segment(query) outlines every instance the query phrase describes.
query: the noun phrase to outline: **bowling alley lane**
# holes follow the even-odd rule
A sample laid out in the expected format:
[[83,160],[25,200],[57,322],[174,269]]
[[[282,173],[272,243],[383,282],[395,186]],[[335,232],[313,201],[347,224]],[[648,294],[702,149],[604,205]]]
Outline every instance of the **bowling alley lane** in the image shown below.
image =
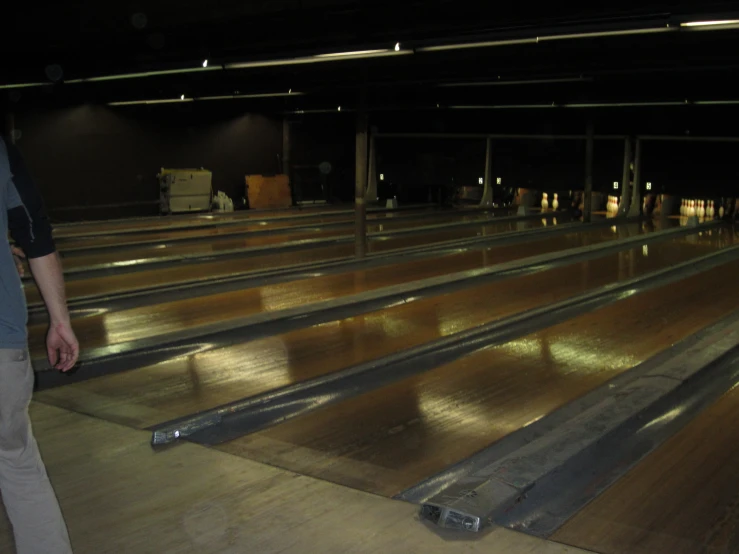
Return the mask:
[[[619,235],[609,228],[600,226],[585,232],[574,232],[528,243],[481,249],[361,270],[211,295],[79,318],[75,320],[75,328],[85,348],[94,348],[168,333],[259,313],[276,311],[301,305],[377,289],[397,284],[443,275],[449,273],[476,269],[535,255],[614,240]],[[37,355],[42,351],[46,326],[39,324],[30,327],[31,349]],[[623,232],[635,235],[644,231],[639,223],[626,224]]]
[[[61,252],[77,249],[94,248],[109,246],[132,246],[141,243],[150,243],[156,241],[167,243],[183,239],[221,240],[222,235],[231,235],[239,233],[248,234],[256,231],[285,230],[295,227],[322,226],[326,224],[351,229],[355,219],[350,214],[340,217],[323,215],[295,218],[246,219],[242,220],[220,221],[221,225],[197,226],[166,231],[149,231],[138,233],[67,238],[57,241],[57,246]],[[384,212],[367,214],[368,227],[379,231],[407,226],[426,225],[456,221],[473,221],[492,216],[492,211],[488,212],[440,211],[432,212],[427,210],[418,214],[404,212],[388,213]]]
[[[325,228],[320,226],[301,228],[283,233],[265,235],[251,232],[254,228],[245,231],[243,235],[219,237],[212,235],[203,236],[202,240],[196,240],[180,243],[176,241],[142,245],[120,249],[113,247],[104,251],[87,254],[81,251],[65,256],[62,245],[62,254],[65,268],[70,269],[102,264],[120,264],[127,265],[133,261],[140,262],[169,256],[206,254],[242,248],[271,245],[294,241],[352,235],[355,228],[348,222],[344,227],[331,227]],[[376,222],[367,222],[367,232],[372,233],[424,227],[449,223],[458,223],[491,220],[490,214],[436,216],[431,218]]]
[[739,427],[739,385],[731,390],[650,455],[563,526],[551,538],[559,542],[578,546],[604,554],[663,554],[734,553],[739,551]]
[[373,493],[392,496],[462,460],[512,432],[539,419],[735,310],[736,302],[707,302],[704,297],[709,289],[713,298],[733,298],[739,260],[705,273],[641,294],[628,297],[617,303],[499,346],[483,349],[447,365],[305,415],[266,430],[218,446],[220,450]]
[[[102,234],[113,233],[161,230],[191,226],[204,226],[216,224],[220,222],[272,220],[285,220],[307,218],[319,216],[324,217],[336,216],[342,213],[350,214],[352,210],[347,206],[324,206],[318,207],[309,207],[275,210],[252,210],[228,212],[178,214],[115,220],[101,220],[55,225],[54,230],[55,237],[60,238],[91,236]],[[414,209],[391,213],[408,213]],[[426,207],[419,207],[418,210],[422,210]],[[433,209],[432,205],[427,209]]]
[[[121,293],[166,284],[175,284],[208,277],[215,278],[240,272],[275,269],[291,265],[326,261],[355,255],[353,241],[324,247],[309,248],[243,258],[215,260],[200,264],[180,265],[169,268],[161,268],[80,280],[68,279],[66,283],[67,298],[71,300],[92,295]],[[517,222],[507,221],[487,224],[480,227],[469,227],[411,235],[371,238],[368,243],[368,252],[388,252],[401,248],[421,246],[442,242],[537,228],[544,226],[542,221],[531,219]],[[40,294],[34,284],[26,282],[24,286],[27,302],[31,305],[41,302]],[[64,266],[69,268],[71,260],[64,260]]]
[[703,243],[675,240],[652,244],[647,252],[641,247],[523,277],[494,282],[353,317],[173,360],[119,374],[105,376],[36,394],[38,400],[136,427],[143,428],[281,387],[301,382],[419,345],[530,309],[561,300],[619,280],[630,278],[699,256],[718,245],[718,237],[706,237]]

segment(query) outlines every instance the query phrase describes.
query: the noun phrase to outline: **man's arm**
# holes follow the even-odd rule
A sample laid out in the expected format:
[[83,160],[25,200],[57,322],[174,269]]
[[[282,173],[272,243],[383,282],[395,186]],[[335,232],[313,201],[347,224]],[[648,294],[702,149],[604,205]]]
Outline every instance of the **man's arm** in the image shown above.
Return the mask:
[[50,326],[47,337],[47,352],[50,364],[61,371],[69,371],[75,364],[79,355],[79,346],[71,325],[70,318],[67,307],[61,262],[57,253],[55,252],[45,256],[29,259],[29,266],[46,305],[50,319]]
[[18,150],[12,145],[7,145],[8,157],[13,178],[8,191],[15,197],[9,205],[8,218],[11,235],[27,256],[31,271],[49,312],[50,326],[47,336],[47,352],[50,364],[59,370],[67,371],[73,367],[79,355],[79,346],[71,326],[66,300],[61,262],[55,249],[51,226],[46,215],[42,200]]

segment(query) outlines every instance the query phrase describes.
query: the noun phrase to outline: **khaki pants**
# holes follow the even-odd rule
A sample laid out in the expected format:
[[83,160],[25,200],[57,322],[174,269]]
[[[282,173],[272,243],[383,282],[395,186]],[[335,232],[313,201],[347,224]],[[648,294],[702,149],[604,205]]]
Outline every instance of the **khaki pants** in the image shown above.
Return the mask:
[[64,520],[32,433],[28,410],[31,398],[34,378],[27,350],[0,349],[0,489],[7,513],[12,524],[18,554],[68,554],[72,552]]

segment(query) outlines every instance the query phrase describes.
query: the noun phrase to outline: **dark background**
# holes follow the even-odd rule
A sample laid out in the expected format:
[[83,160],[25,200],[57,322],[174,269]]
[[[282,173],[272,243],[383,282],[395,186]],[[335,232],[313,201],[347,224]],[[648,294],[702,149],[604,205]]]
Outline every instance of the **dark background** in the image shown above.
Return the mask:
[[[7,61],[0,84],[45,83],[35,87],[0,89],[0,111],[14,115],[17,142],[42,189],[53,217],[57,220],[156,214],[157,174],[161,167],[202,167],[213,171],[213,187],[239,201],[244,195],[244,176],[251,173],[272,174],[281,170],[284,123],[289,122],[294,199],[348,201],[353,197],[356,111],[362,86],[366,91],[370,126],[381,132],[584,134],[589,120],[598,134],[627,135],[738,136],[739,105],[701,105],[701,101],[738,101],[733,85],[739,68],[739,29],[594,38],[422,54],[427,45],[675,25],[688,20],[739,17],[737,2],[648,2],[592,5],[515,3],[503,6],[480,1],[368,2],[345,0],[286,1],[220,2],[215,6],[192,2],[57,3],[45,11],[18,4],[9,9],[8,30],[0,38]],[[379,194],[399,194],[402,201],[427,200],[429,187],[476,184],[484,171],[484,140],[390,139],[377,140],[378,173],[386,174]],[[652,181],[655,191],[696,196],[739,194],[737,163],[739,143],[645,142],[643,181]],[[493,172],[507,185],[554,191],[581,188],[584,181],[584,145],[583,141],[494,140]],[[396,41],[417,53],[402,57],[171,75],[77,84],[68,81],[91,76],[199,66],[206,57],[212,66],[235,61],[271,60],[330,52],[393,47]],[[623,144],[616,141],[597,141],[595,148],[595,188],[605,193],[622,175]],[[301,96],[134,106],[107,106],[116,101],[280,92],[301,91]],[[491,83],[523,80],[523,84],[450,87],[442,85]],[[678,105],[626,107],[620,103],[669,102]],[[332,173],[323,177],[317,169],[321,162],[330,162]],[[609,104],[605,107],[562,107],[572,104]],[[536,83],[540,80],[565,78],[574,82]]]

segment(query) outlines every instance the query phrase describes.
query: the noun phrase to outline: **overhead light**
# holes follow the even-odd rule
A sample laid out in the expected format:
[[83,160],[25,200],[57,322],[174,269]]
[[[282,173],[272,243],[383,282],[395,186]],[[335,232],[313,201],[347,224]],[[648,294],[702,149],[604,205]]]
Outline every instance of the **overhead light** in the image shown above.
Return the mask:
[[288,94],[292,94],[292,89],[289,89]]
[[376,49],[374,50],[352,51],[344,52],[340,52],[320,54],[313,56],[315,58],[327,58],[346,57],[365,56],[370,55],[381,54],[389,51],[386,49]]
[[536,44],[547,41],[581,39],[650,34],[676,31],[678,29],[667,26],[662,27],[652,27],[606,31],[598,31],[577,33],[546,35],[533,37],[508,39],[467,43],[460,43],[419,47],[415,49],[418,52],[434,52],[465,49],[532,44]]
[[556,107],[550,104],[526,104],[524,105],[458,105],[448,106],[449,109],[458,110],[473,110],[496,109],[528,109],[549,108]]
[[380,174],[379,177],[380,181],[384,181],[385,179],[385,178],[384,174]]
[[294,96],[301,96],[305,94],[301,92],[292,92],[292,88],[291,91],[287,93],[283,92],[271,93],[249,94],[243,94],[227,95],[217,96],[197,97],[194,99],[198,101],[207,100],[243,99],[268,98]]
[[111,102],[108,103],[109,106],[120,106],[139,105],[170,104],[171,103],[191,102],[194,100],[191,98],[183,98],[181,97],[176,99],[167,99],[145,100],[133,101]]
[[506,109],[532,109],[555,108],[613,108],[636,107],[659,107],[680,106],[700,104],[704,105],[721,103],[722,104],[730,104],[739,103],[739,101],[719,101],[715,102],[701,101],[687,102],[683,101],[643,102],[625,102],[603,103],[570,103],[528,104],[516,105],[512,104],[492,105],[461,105],[449,106],[450,109],[481,110]]
[[499,86],[519,85],[538,84],[566,83],[569,82],[589,82],[593,81],[593,77],[575,77],[571,78],[562,78],[540,79],[525,80],[495,81],[478,82],[458,83],[445,83],[437,85],[438,87],[445,88],[470,87]]
[[131,73],[102,76],[89,77],[79,79],[65,80],[65,84],[72,84],[88,82],[96,82],[127,79],[158,76],[180,74],[208,71],[221,70],[222,66],[211,66],[207,67],[203,67],[199,67],[179,69]]
[[230,63],[225,65],[225,69],[242,69],[266,67],[296,65],[362,59],[377,58],[413,54],[412,50],[379,49],[375,50],[370,50],[343,52],[329,53],[303,57],[257,61]]
[[53,83],[15,83],[17,84],[12,84],[0,85],[0,89],[11,89],[26,88],[42,86],[50,85]]
[[479,185],[483,185],[484,183],[484,179],[483,177],[479,177],[478,180]]
[[340,112],[341,110],[341,106],[338,106],[338,110],[336,110]]
[[207,68],[208,66],[208,61],[206,58],[203,62],[202,66],[203,68]]
[[685,22],[680,24],[681,27],[703,27],[720,26],[735,25],[739,24],[739,20],[713,20],[709,21],[697,21]]
[[614,182],[613,185],[613,189],[616,190],[618,189],[619,185],[619,183],[618,182]]
[[401,46],[399,42],[396,44],[394,48],[395,52],[399,52],[401,50]]
[[181,95],[180,99],[183,100],[185,100],[185,95],[183,95],[185,94]]
[[651,182],[647,182],[646,185],[646,190],[651,191],[652,189],[652,184]]

